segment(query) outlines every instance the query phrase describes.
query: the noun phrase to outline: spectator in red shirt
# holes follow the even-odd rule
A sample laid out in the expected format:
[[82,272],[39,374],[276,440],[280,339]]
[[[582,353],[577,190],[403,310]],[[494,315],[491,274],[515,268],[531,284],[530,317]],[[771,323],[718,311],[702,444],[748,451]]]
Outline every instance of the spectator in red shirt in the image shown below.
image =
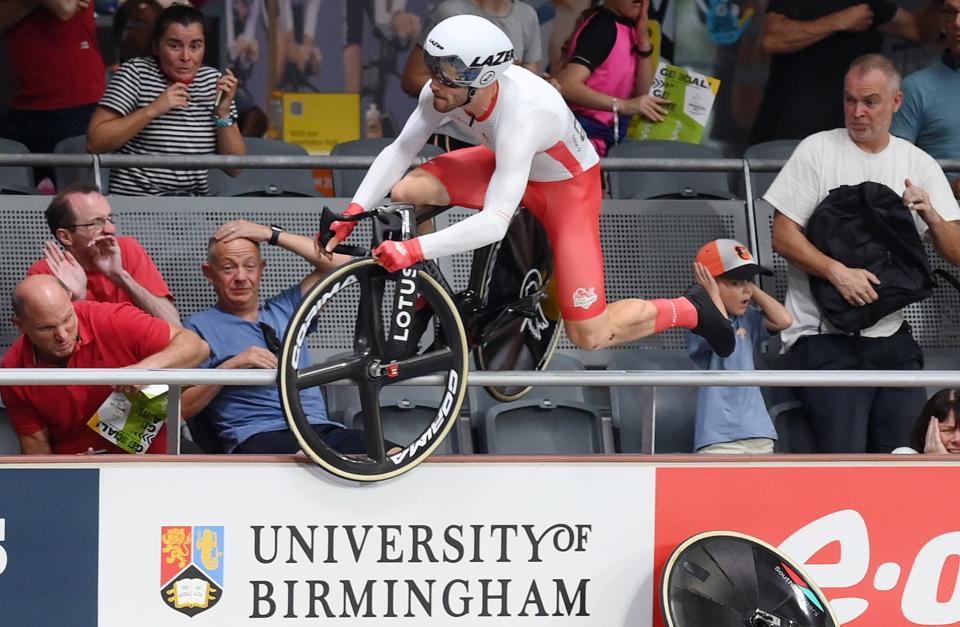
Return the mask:
[[[22,142],[33,152],[52,153],[57,143],[65,138],[85,134],[90,119],[105,89],[105,71],[96,36],[93,3],[89,0],[3,0],[0,5],[0,33],[5,41],[12,81],[11,90],[11,109],[0,121],[0,136]],[[44,169],[37,176],[52,176],[52,170]]]
[[154,262],[136,239],[118,235],[114,217],[108,200],[93,185],[77,184],[69,187],[54,198],[46,210],[45,215],[48,226],[56,241],[45,243],[44,258],[33,264],[27,274],[53,274],[66,285],[74,300],[90,300],[114,303],[130,302],[149,314],[179,326],[180,319],[172,300],[172,294]]
[[[14,323],[23,334],[3,356],[3,368],[194,368],[209,356],[209,346],[194,333],[148,315],[126,303],[116,304],[85,301],[73,302],[65,285],[53,276],[34,276],[25,278],[13,292]],[[24,454],[74,454],[100,450],[119,453],[123,451],[86,424],[112,391],[131,392],[140,386],[76,385],[51,386],[3,386],[0,392]],[[166,435],[162,429],[147,452],[162,453],[166,451]]]

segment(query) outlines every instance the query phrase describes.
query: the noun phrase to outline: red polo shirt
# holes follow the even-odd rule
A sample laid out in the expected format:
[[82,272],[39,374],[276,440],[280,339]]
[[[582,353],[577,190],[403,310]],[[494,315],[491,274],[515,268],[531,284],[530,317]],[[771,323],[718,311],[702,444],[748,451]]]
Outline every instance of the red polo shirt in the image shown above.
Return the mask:
[[45,111],[76,107],[98,102],[102,96],[105,88],[105,68],[98,46],[93,3],[68,20],[61,20],[41,5],[10,28],[5,34],[8,65],[12,79],[11,107],[16,110]]
[[[132,237],[122,236],[117,238],[120,249],[123,266],[138,283],[155,296],[173,299],[171,292],[163,277],[150,256],[138,241]],[[87,272],[87,300],[111,303],[133,302],[130,295],[115,284],[105,275],[99,272]],[[44,274],[53,275],[46,260],[42,259],[32,264],[26,275]]]
[[[89,448],[119,453],[125,452],[106,440],[86,424],[112,390],[109,386],[46,385],[42,386],[2,386],[0,392],[15,431],[19,436],[26,436],[47,428],[53,452],[59,454],[85,453]],[[153,317],[132,305],[77,301],[74,305],[78,320],[78,341],[66,368],[117,368],[131,365],[165,348],[170,342],[170,327],[167,322]],[[5,368],[49,368],[57,365],[36,361],[33,345],[26,336],[21,336],[5,354],[1,365]],[[148,453],[166,453],[166,427],[163,427]]]

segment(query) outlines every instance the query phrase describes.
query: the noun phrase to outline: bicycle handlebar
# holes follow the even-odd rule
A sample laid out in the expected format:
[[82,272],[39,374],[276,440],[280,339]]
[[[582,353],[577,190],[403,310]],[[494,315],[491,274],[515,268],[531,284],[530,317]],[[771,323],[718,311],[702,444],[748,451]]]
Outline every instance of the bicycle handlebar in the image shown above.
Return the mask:
[[334,221],[347,221],[358,222],[365,219],[372,219],[373,233],[370,248],[339,243],[332,252],[357,257],[366,256],[383,241],[408,239],[416,235],[409,219],[405,221],[404,218],[413,214],[415,206],[408,204],[395,203],[377,207],[351,215],[346,215],[335,213],[327,207],[322,207],[319,235],[321,245],[325,247],[334,234],[330,227]]

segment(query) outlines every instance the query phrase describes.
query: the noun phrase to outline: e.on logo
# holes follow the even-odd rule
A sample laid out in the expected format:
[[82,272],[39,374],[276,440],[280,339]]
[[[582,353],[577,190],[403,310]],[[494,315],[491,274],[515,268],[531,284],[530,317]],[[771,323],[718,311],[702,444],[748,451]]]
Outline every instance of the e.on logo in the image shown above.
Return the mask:
[[731,530],[755,536],[777,547],[802,567],[825,594],[842,624],[857,627],[897,627],[903,625],[955,625],[960,623],[960,511],[952,494],[960,478],[960,467],[890,466],[876,467],[833,467],[661,468],[657,470],[656,542],[655,567],[658,581],[668,553],[690,536],[708,530]]
[[[870,604],[868,598],[831,595],[832,589],[849,589],[865,583],[879,593],[894,590],[903,581],[900,608],[905,619],[917,625],[951,625],[960,622],[960,579],[958,573],[960,550],[960,531],[952,531],[935,536],[924,544],[910,562],[903,564],[891,561],[880,563],[871,570],[871,542],[866,522],[857,510],[841,510],[817,519],[798,530],[782,542],[778,548],[803,565],[814,582],[825,591],[841,623],[849,623],[866,612]],[[840,560],[830,564],[807,563],[822,549],[834,542],[839,543]],[[864,582],[872,570],[873,579]]]

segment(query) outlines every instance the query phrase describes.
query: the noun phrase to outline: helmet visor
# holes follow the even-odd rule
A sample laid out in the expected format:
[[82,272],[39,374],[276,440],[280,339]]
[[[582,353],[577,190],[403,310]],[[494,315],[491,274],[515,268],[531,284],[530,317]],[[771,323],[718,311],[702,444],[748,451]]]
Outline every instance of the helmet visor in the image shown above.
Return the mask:
[[442,84],[451,87],[469,87],[478,76],[481,68],[474,68],[466,66],[459,56],[452,55],[437,57],[425,52],[425,60],[432,77],[436,79]]

